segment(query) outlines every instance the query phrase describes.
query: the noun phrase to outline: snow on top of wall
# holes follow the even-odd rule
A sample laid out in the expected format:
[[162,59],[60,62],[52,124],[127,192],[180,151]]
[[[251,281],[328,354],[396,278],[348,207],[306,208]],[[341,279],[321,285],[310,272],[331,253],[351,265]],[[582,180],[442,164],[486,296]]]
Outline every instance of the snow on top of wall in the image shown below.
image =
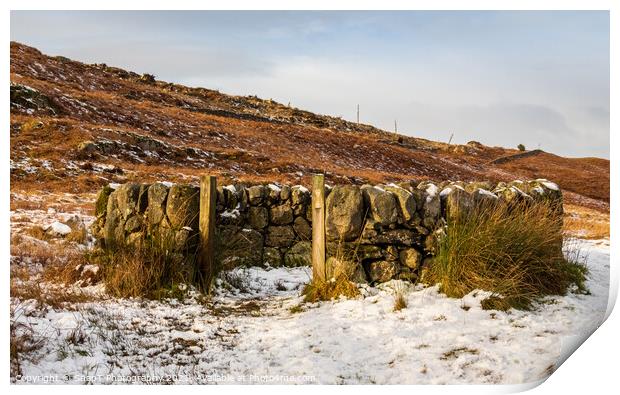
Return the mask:
[[428,203],[429,203],[437,196],[438,192],[438,187],[434,184],[428,184],[425,190],[426,194],[427,194],[426,201]]

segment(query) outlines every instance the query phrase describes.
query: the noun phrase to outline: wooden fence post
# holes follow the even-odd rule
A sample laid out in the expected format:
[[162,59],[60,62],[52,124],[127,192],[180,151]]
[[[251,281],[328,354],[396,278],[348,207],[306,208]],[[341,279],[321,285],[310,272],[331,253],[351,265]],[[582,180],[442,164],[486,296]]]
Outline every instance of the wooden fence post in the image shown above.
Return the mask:
[[215,176],[203,175],[200,179],[200,198],[199,221],[200,242],[199,255],[199,268],[205,282],[204,285],[208,287],[214,273],[214,251],[216,212],[217,184]]
[[312,197],[312,258],[313,280],[317,280],[326,281],[325,251],[325,200],[324,175],[318,174],[313,176]]

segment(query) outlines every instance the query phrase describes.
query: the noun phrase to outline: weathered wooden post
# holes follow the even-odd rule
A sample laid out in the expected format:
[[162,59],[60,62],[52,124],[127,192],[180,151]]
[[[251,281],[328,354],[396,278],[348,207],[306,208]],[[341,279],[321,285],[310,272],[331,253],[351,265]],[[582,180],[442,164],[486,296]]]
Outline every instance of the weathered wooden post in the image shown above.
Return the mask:
[[325,200],[324,175],[318,174],[313,176],[312,197],[312,256],[313,280],[318,280],[325,281],[326,274],[325,259]]
[[199,267],[205,287],[208,287],[214,273],[214,251],[216,211],[217,185],[216,176],[203,175],[200,179],[200,198],[199,221],[200,242],[199,257]]

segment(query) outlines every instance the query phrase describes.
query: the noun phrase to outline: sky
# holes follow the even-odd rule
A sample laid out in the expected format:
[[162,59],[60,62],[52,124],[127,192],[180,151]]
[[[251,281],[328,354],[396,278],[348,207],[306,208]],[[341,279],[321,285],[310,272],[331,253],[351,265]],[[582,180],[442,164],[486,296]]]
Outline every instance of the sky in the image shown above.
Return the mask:
[[605,11],[380,11],[183,11],[11,11],[11,40],[33,46],[50,55],[61,55],[87,63],[104,63],[141,73],[148,72],[163,80],[191,86],[200,86],[236,95],[254,95],[315,112],[355,121],[357,105],[360,109],[360,121],[391,131],[396,120],[399,133],[435,140],[462,144],[472,140],[494,146],[538,148],[564,156],[578,157],[591,156],[609,158],[610,103],[609,13]]

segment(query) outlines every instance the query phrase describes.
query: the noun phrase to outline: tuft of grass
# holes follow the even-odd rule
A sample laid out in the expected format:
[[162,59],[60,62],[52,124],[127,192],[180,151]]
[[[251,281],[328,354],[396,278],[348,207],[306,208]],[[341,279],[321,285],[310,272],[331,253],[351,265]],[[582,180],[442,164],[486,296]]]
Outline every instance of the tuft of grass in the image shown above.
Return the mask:
[[357,258],[357,246],[352,252],[342,247],[344,242],[340,241],[335,255],[329,259],[326,265],[326,279],[316,278],[312,278],[311,282],[307,284],[302,291],[305,302],[329,301],[343,296],[347,298],[354,298],[360,295],[359,289],[355,283],[350,280],[354,273],[355,267],[362,264]]
[[398,292],[395,297],[395,299],[393,309],[394,312],[399,311],[407,307],[407,302],[404,296],[401,292]]
[[289,310],[290,313],[293,314],[299,313],[304,311],[303,306],[302,308],[301,304],[297,304],[299,305],[292,306]]
[[196,257],[192,255],[183,254],[175,248],[174,236],[156,235],[145,238],[143,242],[130,246],[115,246],[114,248],[98,251],[93,258],[101,266],[102,278],[106,286],[106,290],[110,295],[118,297],[145,297],[149,299],[159,299],[173,297],[183,297],[182,284],[195,284],[200,287],[195,261]]
[[522,202],[509,205],[501,204],[475,209],[467,213],[459,213],[449,218],[445,236],[438,243],[438,252],[433,265],[429,268],[428,277],[431,284],[440,283],[440,291],[451,297],[460,298],[476,289],[491,291],[494,297],[487,299],[483,307],[505,310],[509,307],[528,310],[535,299],[547,295],[564,295],[574,283],[579,288],[584,288],[586,270],[583,264],[565,257],[562,251],[562,218],[554,213],[553,208],[547,203]]
[[302,292],[305,301],[313,303],[319,301],[329,301],[343,296],[347,298],[356,298],[360,293],[358,287],[348,279],[350,278],[344,274],[339,274],[337,276],[325,281],[314,279],[308,284],[304,288]]

